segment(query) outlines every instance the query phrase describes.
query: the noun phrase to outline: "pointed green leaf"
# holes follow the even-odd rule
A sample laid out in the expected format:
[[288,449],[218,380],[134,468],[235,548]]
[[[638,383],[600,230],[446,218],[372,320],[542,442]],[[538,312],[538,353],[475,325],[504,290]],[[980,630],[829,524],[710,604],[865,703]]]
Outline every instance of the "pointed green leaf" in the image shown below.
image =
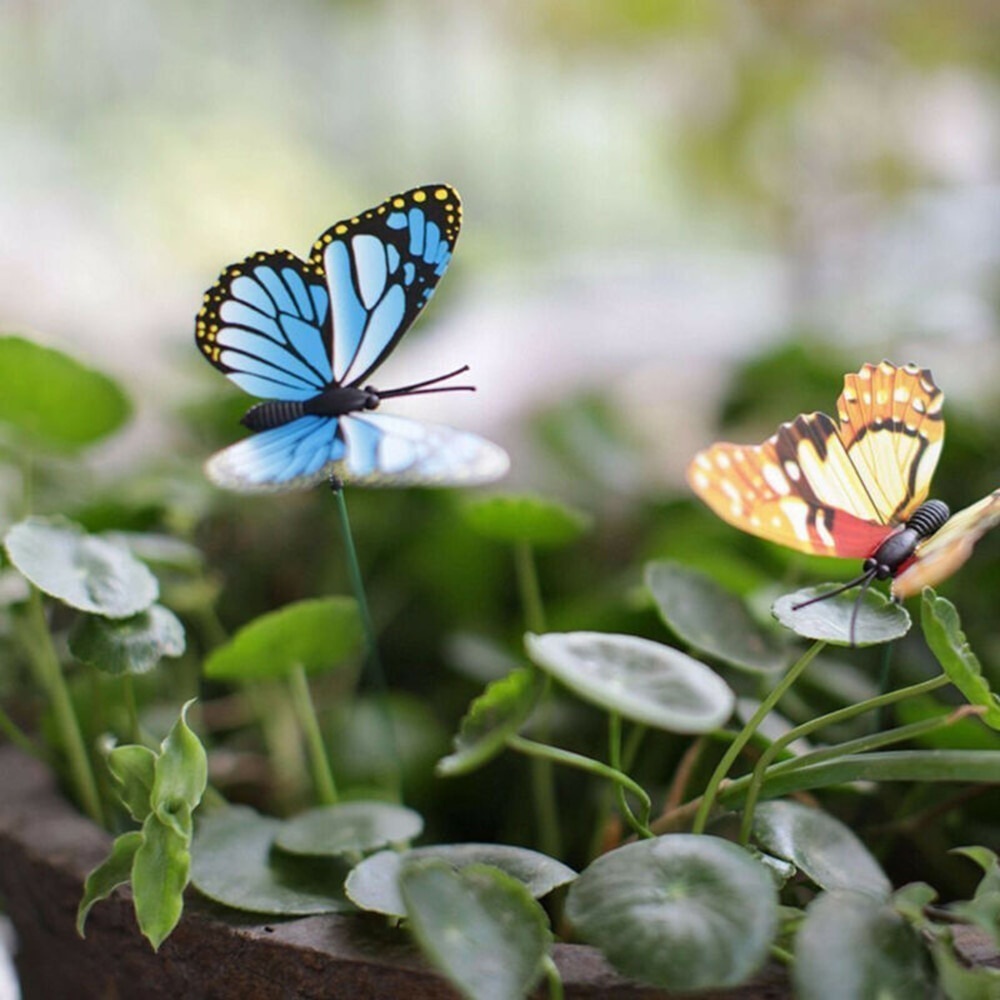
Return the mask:
[[275,840],[275,846],[289,853],[305,855],[346,855],[367,853],[392,844],[404,844],[417,837],[423,830],[423,820],[419,813],[400,805],[376,801],[352,801],[312,809],[285,821]]
[[495,867],[521,882],[534,898],[541,898],[556,888],[576,879],[576,872],[553,858],[530,849],[494,844],[456,844],[421,847],[404,852],[383,851],[369,857],[353,868],[345,884],[346,895],[360,908],[400,918],[407,914],[398,886],[399,873],[406,859],[438,859],[457,869],[479,864]]
[[892,885],[870,852],[850,829],[826,813],[791,801],[773,801],[759,804],[755,812],[753,830],[756,840],[769,852],[793,863],[818,886],[826,890],[849,889],[867,893],[885,899],[892,891]]
[[91,615],[79,617],[69,635],[70,650],[77,659],[113,675],[145,673],[155,667],[163,657],[179,657],[185,651],[185,635],[183,625],[171,611],[157,603],[144,611],[127,619],[112,619]]
[[230,642],[214,650],[205,663],[205,676],[218,680],[255,680],[286,677],[298,666],[309,672],[317,672],[344,665],[360,650],[362,636],[361,623],[356,601],[345,596],[298,601],[259,617],[238,631]]
[[474,700],[463,719],[454,740],[455,751],[438,762],[435,772],[441,776],[452,776],[467,773],[483,765],[502,751],[509,736],[517,734],[532,713],[543,689],[542,676],[538,671],[519,667],[506,676],[489,684],[483,693]]
[[475,865],[457,871],[441,860],[415,859],[406,862],[400,875],[400,888],[405,904],[410,927],[425,956],[470,1000],[522,1000],[531,990],[542,974],[542,963],[551,948],[552,936],[545,912],[519,881],[491,866]]
[[84,886],[84,891],[77,912],[76,928],[79,935],[83,937],[86,920],[90,910],[95,903],[110,896],[114,889],[129,882],[134,857],[143,840],[141,831],[129,831],[117,837],[113,843],[108,857],[88,874]]
[[666,625],[686,644],[698,652],[740,669],[762,673],[771,673],[782,669],[788,662],[787,651],[772,634],[756,623],[750,615],[744,602],[702,573],[670,561],[659,561],[646,565],[645,582]]
[[230,807],[213,813],[201,822],[193,846],[192,882],[201,893],[214,901],[239,910],[289,916],[301,916],[354,910],[344,896],[342,886],[348,868],[337,859],[307,859],[272,851],[272,845],[282,826],[281,821],[261,816],[247,807]]
[[526,636],[526,648],[531,659],[581,698],[631,720],[669,731],[685,733],[708,732],[721,726],[732,713],[735,697],[728,685],[707,666],[673,648],[634,636],[591,632],[570,632]]
[[627,975],[667,989],[681,991],[733,986],[741,983],[763,964],[777,927],[777,892],[771,875],[764,866],[736,845],[716,837],[674,834],[634,843],[605,854],[590,865],[569,888],[566,914],[582,939],[600,948],[613,965]]
[[849,592],[795,610],[795,606],[836,589],[835,584],[823,584],[785,595],[777,600],[772,608],[772,614],[783,625],[802,637],[845,646],[851,645],[851,623],[857,606],[853,644],[859,647],[883,643],[900,638],[909,630],[911,623],[909,615],[903,607],[892,602],[880,592],[869,590],[860,596]]
[[156,755],[151,749],[140,745],[125,745],[113,748],[108,755],[108,767],[116,782],[119,797],[134,819],[140,823],[144,821],[151,811],[151,795],[155,779]]
[[189,839],[177,833],[173,827],[161,823],[155,813],[150,813],[143,824],[142,841],[134,856],[131,879],[135,910],[140,929],[156,951],[176,925],[183,911],[183,893],[188,881],[190,865]]
[[918,936],[905,920],[889,906],[866,894],[842,890],[822,894],[810,904],[796,938],[796,961],[792,967],[797,996],[804,1000],[856,1000],[861,997],[877,997],[881,1000],[916,1000],[935,996],[927,958]]
[[957,610],[951,602],[937,595],[929,587],[923,591],[921,610],[921,624],[927,644],[951,681],[962,693],[970,704],[986,708],[981,720],[995,730],[1000,730],[1000,696],[991,691],[988,681],[983,675],[980,662],[970,647],[962,628]]
[[184,705],[178,718],[163,741],[155,765],[155,775],[151,796],[151,804],[161,822],[174,828],[178,835],[190,837],[190,816],[201,801],[207,782],[207,755],[199,739],[186,723],[186,713],[193,700]]
[[0,423],[12,427],[27,445],[61,451],[76,451],[109,435],[120,428],[130,415],[130,405],[124,393],[113,380],[58,350],[15,335],[0,336]]
[[591,527],[592,519],[585,513],[555,500],[527,494],[496,494],[467,501],[461,508],[467,523],[480,534],[495,541],[510,543],[523,542],[539,548],[564,546],[575,541]]
[[131,617],[151,606],[158,596],[158,584],[152,573],[125,550],[99,537],[87,535],[81,527],[63,518],[30,517],[9,529],[4,540],[8,556],[17,569],[40,590],[79,610],[116,619]]

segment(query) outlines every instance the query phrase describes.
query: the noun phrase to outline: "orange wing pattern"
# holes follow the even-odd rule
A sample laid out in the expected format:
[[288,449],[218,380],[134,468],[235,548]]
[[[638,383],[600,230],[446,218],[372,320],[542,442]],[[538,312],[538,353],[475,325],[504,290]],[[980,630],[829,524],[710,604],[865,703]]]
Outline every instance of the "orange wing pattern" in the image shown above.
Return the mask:
[[955,573],[970,556],[976,542],[988,531],[1000,524],[1000,488],[983,499],[955,514],[934,534],[919,545],[913,560],[893,579],[890,592],[894,598],[903,599],[918,594],[925,586],[935,586]]
[[757,447],[718,443],[697,454],[688,468],[689,484],[717,515],[741,530],[810,554],[858,558],[868,557],[899,522],[925,499],[942,444],[944,427],[940,412],[943,397],[928,371],[910,365],[900,368],[886,362],[864,365],[857,374],[848,375],[837,407],[840,424],[824,413],[804,414],[781,426],[773,436]]

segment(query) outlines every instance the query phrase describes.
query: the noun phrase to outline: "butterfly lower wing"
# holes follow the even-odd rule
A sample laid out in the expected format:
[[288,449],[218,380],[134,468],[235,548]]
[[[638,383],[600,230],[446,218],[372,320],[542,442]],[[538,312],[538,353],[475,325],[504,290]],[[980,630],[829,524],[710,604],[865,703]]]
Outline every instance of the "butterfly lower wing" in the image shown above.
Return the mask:
[[1000,488],[980,501],[958,512],[946,522],[944,526],[918,547],[914,558],[893,580],[891,590],[893,598],[903,599],[920,593],[924,587],[935,586],[955,573],[970,556],[977,541],[987,532],[1000,524]]
[[416,188],[395,196],[353,218],[336,223],[316,240],[311,258],[312,265],[326,274],[331,302],[333,378],[340,384],[359,385],[385,359],[428,301],[450,261],[461,226],[461,203],[457,192],[448,185],[439,184]]
[[284,491],[307,488],[329,478],[332,468],[345,456],[346,448],[337,417],[305,416],[280,426],[254,434],[218,452],[209,459],[205,466],[207,477],[217,485],[228,490],[247,493]]
[[776,434],[759,446],[742,446],[718,442],[697,454],[688,467],[688,481],[695,493],[722,519],[746,532],[809,554],[865,559],[892,530],[878,521],[877,513],[838,436],[836,426],[826,414],[813,413],[781,426]]
[[431,486],[474,485],[493,481],[503,476],[509,468],[509,458],[502,448],[474,434],[435,424],[415,421],[392,415],[365,411],[340,418],[341,430],[346,447],[344,458],[331,467],[332,474],[346,483],[370,486]]
[[879,364],[866,364],[856,373],[845,376],[844,389],[837,403],[840,437],[882,520],[887,523],[898,523],[906,520],[926,497],[943,443],[944,423],[941,414],[943,395],[934,382],[930,371],[913,365],[898,367],[884,361]]
[[262,399],[306,400],[320,392],[331,381],[331,361],[325,333],[329,322],[330,298],[323,275],[315,266],[283,251],[257,254],[227,269],[207,292],[196,322],[196,342],[208,360],[245,391]]

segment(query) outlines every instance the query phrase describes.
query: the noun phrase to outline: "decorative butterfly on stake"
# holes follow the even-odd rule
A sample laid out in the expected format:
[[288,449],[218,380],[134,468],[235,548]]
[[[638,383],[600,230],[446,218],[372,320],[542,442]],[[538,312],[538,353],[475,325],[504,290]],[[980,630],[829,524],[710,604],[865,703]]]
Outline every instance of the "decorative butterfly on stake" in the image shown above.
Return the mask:
[[[926,499],[944,439],[943,398],[929,371],[911,364],[899,368],[885,361],[845,376],[844,388],[837,402],[837,421],[820,412],[798,416],[794,421],[782,424],[771,438],[756,447],[719,442],[698,453],[688,467],[687,478],[695,493],[721,518],[744,531],[806,553],[864,560],[862,574],[835,590],[794,606],[794,610],[860,585],[863,592],[875,580],[891,579],[891,597],[900,601],[951,576],[969,557],[977,540],[1000,522],[1000,489],[952,517],[944,502]],[[854,616],[850,636],[854,642]]]
[[461,202],[454,188],[440,184],[415,188],[330,227],[315,242],[308,262],[282,250],[258,253],[226,269],[206,295],[196,321],[196,343],[208,361],[249,394],[264,400],[250,408],[241,421],[255,434],[217,453],[206,464],[206,473],[218,486],[242,492],[267,492],[305,488],[327,479],[333,484],[438,486],[483,483],[502,477],[510,463],[503,449],[473,434],[375,411],[384,399],[473,387],[440,384],[467,370],[467,366],[435,378],[384,391],[365,382],[393,349],[432,296],[451,259],[461,226]]

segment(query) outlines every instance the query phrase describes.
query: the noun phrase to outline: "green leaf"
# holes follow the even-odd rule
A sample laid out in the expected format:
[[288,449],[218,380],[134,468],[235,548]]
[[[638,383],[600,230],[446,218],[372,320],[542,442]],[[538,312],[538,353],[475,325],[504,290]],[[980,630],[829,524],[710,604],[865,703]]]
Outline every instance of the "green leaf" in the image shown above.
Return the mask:
[[360,649],[362,637],[361,623],[356,601],[344,596],[299,601],[258,617],[238,631],[228,643],[214,650],[206,661],[204,671],[207,678],[218,680],[256,680],[286,677],[298,666],[309,672],[318,672],[345,664]]
[[435,772],[441,776],[452,776],[467,773],[483,765],[502,751],[509,736],[517,734],[532,713],[543,689],[542,677],[537,670],[519,667],[506,676],[489,684],[483,693],[473,701],[463,719],[454,740],[455,751],[438,762]]
[[84,891],[77,912],[76,928],[79,935],[83,937],[86,920],[90,910],[95,903],[110,896],[114,889],[127,883],[130,879],[134,857],[143,840],[141,831],[129,831],[118,836],[113,843],[108,857],[88,874],[84,886]]
[[125,745],[113,748],[109,753],[107,760],[109,770],[116,781],[119,798],[136,821],[143,822],[151,811],[151,795],[155,779],[156,755],[151,749],[140,745]]
[[423,830],[423,818],[415,811],[397,804],[375,801],[352,801],[312,809],[284,822],[275,840],[275,846],[289,853],[305,855],[346,855],[364,853],[393,844],[404,844],[417,837]]
[[60,351],[15,335],[0,336],[0,422],[14,428],[25,440],[25,444],[61,451],[76,451],[98,441],[119,429],[129,417],[130,405],[124,393],[114,381]]
[[445,862],[457,870],[473,865],[487,865],[501,870],[521,882],[534,898],[541,898],[557,887],[567,884],[577,877],[574,870],[551,857],[529,849],[496,844],[458,844],[420,847],[405,852],[383,851],[369,857],[353,868],[345,884],[346,895],[360,908],[400,918],[406,917],[406,909],[398,887],[399,874],[406,859],[435,859]]
[[960,854],[975,862],[983,870],[984,874],[971,901],[960,901],[952,904],[952,909],[956,914],[979,927],[992,936],[995,946],[1000,947],[1000,865],[997,853],[981,845],[954,849],[951,853]]
[[190,837],[190,815],[200,802],[207,783],[207,755],[199,739],[186,723],[186,713],[193,700],[184,705],[179,716],[161,745],[161,750],[156,760],[154,781],[151,796],[152,807],[162,823],[172,826],[179,835]]
[[4,541],[8,556],[17,569],[40,590],[79,610],[116,619],[131,617],[151,606],[158,596],[158,584],[152,573],[125,550],[103,539],[86,534],[81,527],[63,518],[30,517],[8,529]]
[[734,694],[724,681],[707,666],[673,648],[634,636],[591,632],[569,632],[526,636],[526,648],[530,658],[581,698],[631,720],[669,731],[685,733],[709,732],[721,726],[731,715],[735,701]]
[[193,845],[192,882],[202,894],[219,903],[240,910],[286,916],[303,916],[354,910],[343,894],[342,886],[347,867],[338,860],[302,858],[272,851],[272,845],[282,826],[281,821],[259,815],[247,807],[231,807],[212,814],[200,823]]
[[168,535],[155,533],[117,531],[105,531],[102,536],[107,540],[128,549],[135,557],[152,566],[183,573],[194,574],[201,573],[204,568],[204,558],[200,550],[190,543]]
[[872,855],[852,831],[833,817],[819,810],[788,801],[775,801],[760,804],[755,811],[753,830],[755,838],[768,852],[792,862],[819,887],[828,890],[846,889],[859,891],[883,899],[892,892],[892,885]]
[[935,938],[931,940],[931,952],[940,980],[942,995],[951,1000],[996,1000],[1000,993],[1000,970],[984,966],[969,968],[956,957],[947,939]]
[[804,1000],[856,1000],[860,997],[877,997],[881,1000],[915,1000],[935,996],[930,969],[918,936],[905,920],[889,906],[867,894],[840,890],[822,894],[810,904],[796,938],[796,961],[792,967],[797,996]]
[[851,623],[856,605],[858,609],[854,633],[854,645],[859,647],[883,643],[900,638],[909,630],[911,623],[909,615],[903,607],[892,602],[880,592],[869,590],[859,597],[849,592],[796,610],[794,606],[836,589],[836,584],[823,584],[780,597],[772,607],[772,614],[783,625],[802,637],[845,646],[851,645]]
[[1000,697],[990,689],[977,657],[970,647],[962,628],[957,610],[951,602],[937,595],[928,587],[923,592],[921,610],[921,624],[926,642],[950,680],[962,693],[970,704],[985,707],[982,721],[995,730],[1000,730]]
[[400,874],[400,888],[405,904],[410,927],[425,956],[470,1000],[522,1000],[532,989],[542,974],[542,965],[553,939],[545,912],[519,881],[490,866],[476,865],[457,871],[443,861],[425,859],[408,861]]
[[185,635],[183,625],[171,611],[158,603],[130,618],[114,620],[92,615],[80,616],[70,631],[69,640],[70,650],[78,660],[113,675],[146,673],[158,664],[162,657],[179,657],[185,652]]
[[539,548],[562,547],[575,541],[591,528],[592,520],[590,516],[565,504],[550,499],[528,494],[497,494],[468,500],[460,507],[465,520],[478,533],[491,540],[508,543],[523,542]]
[[566,914],[582,939],[600,948],[611,963],[625,974],[667,989],[680,991],[734,986],[741,983],[763,964],[777,927],[777,892],[770,872],[743,849],[718,837],[675,834],[634,843],[605,854],[590,865],[569,888]]
[[135,910],[140,929],[156,951],[176,925],[183,911],[183,893],[188,881],[191,861],[188,837],[178,834],[173,826],[162,824],[155,812],[146,817],[142,830],[142,842],[134,855],[131,879]]
[[702,573],[670,561],[659,561],[646,565],[645,582],[666,625],[686,644],[698,652],[740,669],[761,673],[770,673],[783,669],[788,663],[786,647],[782,646],[771,633],[760,627],[750,615],[744,602]]

